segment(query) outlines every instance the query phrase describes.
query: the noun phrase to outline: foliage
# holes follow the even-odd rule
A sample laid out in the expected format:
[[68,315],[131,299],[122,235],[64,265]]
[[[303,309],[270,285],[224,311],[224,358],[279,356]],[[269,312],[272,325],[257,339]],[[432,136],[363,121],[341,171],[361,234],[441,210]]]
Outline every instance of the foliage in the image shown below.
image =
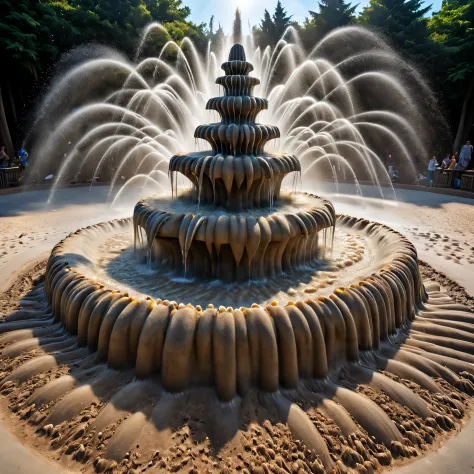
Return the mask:
[[435,43],[430,39],[428,29],[428,20],[426,16],[432,6],[430,5],[423,7],[423,0],[370,0],[369,5],[364,8],[359,21],[362,25],[371,27],[388,38],[391,43],[397,48],[401,50],[413,60],[422,64],[426,64],[434,58],[432,57],[439,53],[439,49]]
[[40,1],[30,0],[0,0],[0,10],[5,13],[0,21],[0,51],[8,63],[29,70],[35,79],[36,71],[44,71],[58,58],[61,53],[81,43],[94,42],[110,45],[132,55],[137,43],[140,32],[149,22],[158,21],[167,27],[169,35],[160,35],[162,44],[156,44],[156,37],[151,39],[154,43],[154,51],[170,39],[180,41],[186,36],[205,44],[204,25],[195,25],[187,20],[191,10],[182,4],[181,0],[47,0]]
[[431,38],[437,43],[444,46],[447,50],[449,60],[448,79],[454,81],[463,80],[470,77],[474,71],[474,2],[471,0],[448,0],[443,3],[441,10],[434,15],[429,22],[429,29],[431,34]]
[[175,21],[185,22],[191,12],[190,8],[182,5],[182,0],[146,0],[145,4],[154,21],[159,21],[163,23],[169,23]]
[[274,30],[277,36],[280,37],[284,34],[285,30],[291,25],[291,20],[292,16],[288,16],[286,11],[281,4],[280,0],[278,0],[273,16],[273,20]]
[[335,28],[346,26],[354,22],[355,20],[354,14],[358,5],[351,5],[350,3],[343,0],[321,0],[318,4],[319,8],[319,12],[309,11],[311,17],[306,20],[305,26],[306,34],[306,42],[309,40],[314,42],[320,39]]
[[[17,124],[18,110],[24,107],[23,100],[35,92],[37,83],[46,82],[43,76],[53,67],[61,54],[83,43],[99,43],[114,47],[127,54],[132,58],[140,37],[140,33],[146,25],[154,21],[163,24],[168,31],[154,30],[144,46],[143,54],[154,55],[168,41],[173,40],[179,43],[186,36],[194,40],[198,50],[204,51],[207,43],[204,24],[196,25],[188,20],[190,9],[179,0],[0,0],[0,52],[4,73],[0,79],[7,117],[11,129]],[[8,140],[9,131],[4,128],[0,131],[0,140]],[[31,99],[25,109],[31,107]],[[23,132],[19,130],[20,139]]]
[[254,28],[253,32],[258,44],[262,48],[269,46],[275,46],[278,41],[284,33],[287,28],[293,24],[292,19],[291,21],[292,16],[288,16],[286,11],[283,7],[280,0],[278,0],[272,17],[266,8],[265,10],[263,18],[259,26]]
[[218,28],[215,33],[209,32],[208,35],[208,39],[211,43],[212,47],[214,51],[220,51],[223,46],[225,43],[225,34],[223,29],[220,23],[219,22]]
[[47,3],[33,2],[29,0],[0,0],[0,9],[3,15],[0,21],[0,49],[2,56],[6,62],[6,66],[18,68],[28,71],[36,78],[37,70],[43,70],[44,64],[57,58],[65,42],[77,41],[79,37],[79,31],[64,18],[70,6],[62,2]]
[[451,106],[453,129],[457,118],[457,130],[453,148],[457,150],[464,141],[473,133],[474,109],[474,0],[445,0],[440,11],[433,15],[428,25],[432,40],[444,48],[445,52],[445,80],[438,86]]
[[239,9],[237,8],[233,25],[233,42],[236,43],[241,43],[242,39],[242,24],[241,13]]
[[210,35],[210,36],[214,34],[214,23],[215,17],[216,16],[212,15],[209,22],[208,35]]
[[272,19],[270,14],[267,9],[265,9],[264,16],[262,20],[259,28],[254,28],[254,34],[260,47],[264,48],[270,45],[276,45],[275,39],[276,35],[275,26]]

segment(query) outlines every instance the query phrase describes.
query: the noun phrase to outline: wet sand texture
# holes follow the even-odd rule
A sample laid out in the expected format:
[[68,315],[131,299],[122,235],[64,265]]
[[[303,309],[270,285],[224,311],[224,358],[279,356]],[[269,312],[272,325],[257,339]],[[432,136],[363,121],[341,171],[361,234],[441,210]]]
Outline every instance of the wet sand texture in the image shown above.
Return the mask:
[[[160,300],[136,299],[92,280],[79,272],[91,240],[131,225],[130,219],[113,221],[85,228],[71,235],[55,246],[46,268],[45,279],[21,299],[19,309],[8,316],[0,326],[2,354],[0,391],[13,398],[12,409],[51,436],[53,446],[78,460],[90,458],[92,446],[103,454],[93,467],[99,471],[114,462],[123,462],[132,445],[144,443],[143,438],[161,440],[157,433],[176,422],[177,413],[192,408],[204,391],[208,405],[231,402],[221,422],[228,423],[229,440],[243,430],[242,404],[249,404],[266,419],[285,423],[294,438],[300,440],[311,455],[305,461],[316,472],[364,467],[367,473],[392,462],[393,458],[417,456],[440,433],[454,429],[468,409],[466,394],[473,393],[474,370],[471,366],[474,343],[474,316],[464,305],[456,304],[434,284],[423,286],[415,250],[408,240],[386,226],[339,215],[337,224],[371,236],[383,249],[380,270],[363,281],[336,290],[328,296],[294,302],[244,308],[203,308]],[[316,418],[323,416],[338,428],[330,436]],[[98,431],[112,426],[107,444],[97,438]],[[249,456],[261,464],[268,455],[250,452]],[[121,413],[127,412],[127,418],[117,425]],[[188,393],[185,410],[181,394]],[[209,393],[209,389],[217,395],[215,403]]]

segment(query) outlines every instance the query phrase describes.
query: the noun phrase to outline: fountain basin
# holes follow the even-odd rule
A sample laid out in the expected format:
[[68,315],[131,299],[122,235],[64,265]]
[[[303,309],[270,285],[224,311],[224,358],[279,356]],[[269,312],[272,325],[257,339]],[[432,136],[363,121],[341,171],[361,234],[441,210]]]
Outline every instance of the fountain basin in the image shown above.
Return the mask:
[[[114,369],[134,368],[138,377],[145,377],[160,373],[164,388],[171,392],[180,392],[193,385],[209,384],[215,387],[221,400],[230,400],[256,386],[271,393],[281,388],[295,388],[301,379],[325,378],[347,361],[358,361],[360,352],[377,349],[382,342],[402,331],[414,318],[416,308],[421,305],[425,297],[413,245],[401,235],[382,225],[339,215],[336,225],[368,237],[381,249],[376,266],[367,266],[365,278],[352,280],[346,276],[347,285],[322,296],[291,301],[281,304],[276,300],[234,308],[210,304],[204,309],[199,305],[168,301],[164,293],[158,300],[142,296],[133,297],[127,292],[108,287],[90,262],[91,247],[111,235],[130,229],[130,219],[108,222],[77,231],[55,247],[50,257],[46,273],[45,290],[54,317],[50,323],[61,322],[71,334],[75,334],[79,344],[97,352],[99,360],[105,360]],[[183,287],[183,302],[187,292]]]
[[276,276],[318,260],[320,251],[318,243],[320,232],[327,229],[331,232],[331,242],[335,220],[335,212],[330,202],[314,196],[304,195],[295,203],[289,197],[278,205],[277,209],[261,208],[231,214],[212,205],[202,205],[197,211],[195,202],[188,195],[171,202],[162,196],[154,196],[141,201],[136,205],[134,213],[134,235],[142,242],[141,231],[145,233],[147,242],[143,242],[150,263],[162,269],[167,267],[187,277],[216,278],[225,281],[244,281]]
[[[232,284],[177,281],[146,264],[133,263],[132,218],[106,222],[79,230],[56,245],[49,260],[44,282],[39,282],[20,303],[20,307],[0,324],[0,389],[13,411],[46,434],[42,439],[62,456],[88,462],[95,451],[99,454],[88,470],[129,463],[129,452],[139,444],[142,465],[147,465],[158,448],[166,459],[172,432],[164,438],[162,428],[181,426],[188,433],[195,421],[183,422],[183,416],[201,409],[210,433],[218,420],[220,432],[231,425],[229,437],[246,437],[255,428],[261,437],[264,429],[288,429],[282,441],[297,439],[297,452],[303,453],[313,472],[348,472],[363,458],[368,470],[382,469],[397,459],[420,455],[438,437],[462,426],[463,418],[470,410],[468,394],[474,393],[472,359],[474,317],[467,307],[455,303],[432,282],[424,290],[413,246],[404,237],[385,226],[345,216],[337,216],[334,249],[317,265],[262,281]],[[314,273],[323,285],[313,293],[313,283],[301,283],[296,294],[285,289],[276,296],[269,289],[300,277],[301,272]],[[226,306],[221,304],[223,294],[254,294],[257,287],[263,288],[253,304]],[[149,294],[163,298],[151,299],[139,281],[138,276],[158,284]],[[128,280],[119,278],[119,263],[128,271]],[[210,295],[200,295],[205,284],[210,285]],[[245,459],[265,459],[250,451]],[[223,456],[233,456],[233,441]],[[257,413],[248,421],[248,405]],[[204,299],[216,304],[197,304]],[[284,455],[290,460],[294,450]]]

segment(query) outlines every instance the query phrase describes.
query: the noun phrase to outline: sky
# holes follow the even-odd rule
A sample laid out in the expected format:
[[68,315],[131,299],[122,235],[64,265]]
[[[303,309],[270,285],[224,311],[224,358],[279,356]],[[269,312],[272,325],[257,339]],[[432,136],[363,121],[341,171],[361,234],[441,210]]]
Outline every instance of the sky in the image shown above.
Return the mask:
[[[266,8],[272,14],[274,10],[277,0],[183,0],[183,3],[191,8],[191,15],[190,19],[196,23],[209,22],[211,16],[214,15],[216,28],[220,22],[226,32],[230,32],[235,11],[238,6],[242,13],[244,33],[248,33],[248,23],[255,25],[259,24]],[[289,15],[293,15],[294,19],[299,22],[303,22],[308,15],[308,10],[318,10],[318,0],[282,0],[283,5]],[[425,3],[433,5],[433,12],[440,9],[442,0],[433,0]],[[368,4],[368,0],[360,0],[358,10]],[[357,0],[355,0],[351,3],[357,3]]]

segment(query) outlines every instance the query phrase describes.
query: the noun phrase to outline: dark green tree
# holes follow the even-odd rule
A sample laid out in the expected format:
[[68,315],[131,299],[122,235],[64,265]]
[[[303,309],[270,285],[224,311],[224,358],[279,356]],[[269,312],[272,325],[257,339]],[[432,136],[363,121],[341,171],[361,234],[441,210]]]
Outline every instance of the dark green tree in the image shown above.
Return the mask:
[[443,87],[445,94],[449,99],[454,117],[459,117],[453,151],[458,151],[462,143],[473,133],[474,111],[474,2],[470,0],[445,0],[439,12],[435,13],[429,23],[429,29],[433,40],[445,48],[447,53],[445,57],[446,77]]
[[145,4],[153,19],[162,23],[177,21],[185,21],[189,16],[191,12],[190,7],[184,6],[182,0],[146,0]]
[[[22,124],[32,105],[34,96],[41,89],[36,86],[47,81],[47,75],[62,53],[83,43],[101,43],[116,48],[132,57],[138,44],[140,33],[146,25],[153,21],[158,21],[166,27],[168,32],[153,31],[149,38],[150,45],[145,45],[145,54],[156,55],[165,42],[171,39],[180,42],[186,35],[192,39],[200,51],[204,52],[206,47],[205,25],[196,25],[188,20],[190,9],[179,0],[0,0],[0,52],[2,60],[2,74],[0,78],[0,141],[5,142],[9,154],[13,154],[12,143],[19,145],[26,131]],[[25,98],[30,100],[25,103]]]
[[258,45],[263,49],[269,46],[274,47],[278,42],[285,31],[289,26],[294,24],[292,17],[288,15],[280,0],[278,0],[272,17],[266,8],[265,10],[263,19],[258,27],[254,27],[253,32]]
[[[65,11],[66,17],[69,22],[81,31],[81,42],[89,41],[107,44],[122,50],[129,54],[133,54],[139,32],[145,25],[153,20],[164,22],[164,20],[152,16],[143,0],[69,0],[68,4],[73,7]],[[154,2],[156,6],[150,5],[158,12],[160,2]]]
[[334,29],[345,26],[355,22],[354,14],[358,4],[354,5],[343,0],[322,0],[318,2],[319,11],[309,11],[310,17],[306,19],[304,26],[306,42],[313,44]]
[[[278,37],[277,40],[282,36],[285,31],[291,24],[291,20],[292,16],[288,16],[285,10],[282,5],[280,0],[278,0],[273,16],[273,33]],[[264,11],[268,14],[267,10]]]
[[362,25],[370,27],[384,35],[393,45],[419,64],[425,63],[432,58],[432,55],[437,54],[439,50],[431,39],[427,28],[428,20],[426,16],[432,5],[424,6],[423,0],[370,0],[369,5],[363,9],[362,13],[359,20]]
[[[12,94],[9,70],[13,67],[15,62],[19,64],[24,64],[30,71],[34,70],[34,64],[37,58],[37,53],[35,40],[36,36],[34,33],[39,25],[30,12],[30,4],[28,0],[17,0],[15,5],[10,1],[0,0],[0,8],[2,12],[2,18],[0,21],[0,49],[4,64],[1,66],[5,73],[1,75],[0,92],[0,138],[1,144],[5,145],[7,154],[11,157],[13,152],[13,144],[9,124],[13,125],[17,122],[16,112],[13,99]],[[11,109],[9,114],[11,118],[8,120],[6,108],[8,107]]]
[[224,47],[226,38],[224,31],[220,23],[219,24],[218,28],[212,38],[214,50],[216,51],[220,51]]
[[214,33],[214,19],[215,19],[214,15],[212,15],[209,22],[209,34],[211,37]]
[[263,18],[261,22],[259,27],[254,29],[254,34],[260,47],[263,49],[270,45],[270,46],[274,47],[276,43],[275,39],[277,35],[275,26],[271,17],[270,13],[265,9]]
[[270,14],[266,8],[264,12],[264,17],[261,22],[260,27],[261,31],[269,35],[273,34],[275,26],[272,19]]
[[79,36],[79,32],[64,19],[63,14],[68,6],[63,2],[56,2],[52,5],[48,2],[41,3],[30,0],[0,0],[0,10],[2,14],[0,22],[0,50],[3,73],[0,78],[0,139],[7,147],[9,156],[13,155],[13,141],[11,135],[19,121],[19,114],[18,109],[24,107],[24,89],[29,89],[34,82],[38,80],[38,75],[44,71],[50,63],[57,59],[61,51],[62,36],[66,36],[71,39]]
[[242,26],[241,13],[239,8],[237,8],[235,14],[235,18],[233,24],[233,43],[241,43],[242,41]]

